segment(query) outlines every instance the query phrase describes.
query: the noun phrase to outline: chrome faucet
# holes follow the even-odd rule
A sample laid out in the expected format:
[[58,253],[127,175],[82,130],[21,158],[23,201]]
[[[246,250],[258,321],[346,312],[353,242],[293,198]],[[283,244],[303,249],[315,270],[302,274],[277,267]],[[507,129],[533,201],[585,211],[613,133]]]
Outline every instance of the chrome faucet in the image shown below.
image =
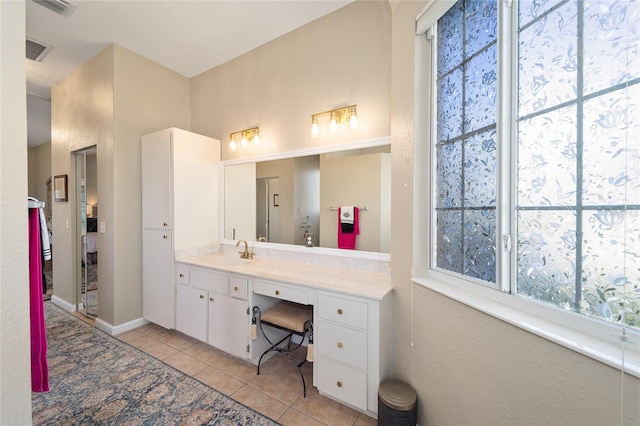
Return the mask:
[[239,240],[236,245],[237,248],[240,244],[240,243],[244,243],[245,248],[243,252],[239,252],[241,258],[244,259],[251,259],[253,258],[253,254],[248,252],[248,244],[246,240]]

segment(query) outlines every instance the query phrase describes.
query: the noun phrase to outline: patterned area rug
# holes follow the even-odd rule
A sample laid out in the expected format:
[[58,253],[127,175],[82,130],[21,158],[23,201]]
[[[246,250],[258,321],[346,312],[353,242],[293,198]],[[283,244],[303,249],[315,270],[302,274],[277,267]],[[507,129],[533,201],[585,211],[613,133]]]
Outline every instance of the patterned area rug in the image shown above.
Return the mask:
[[45,317],[47,336],[50,392],[32,394],[33,425],[73,424],[146,425],[276,425],[279,424],[177,370],[80,320],[49,302],[45,302]]

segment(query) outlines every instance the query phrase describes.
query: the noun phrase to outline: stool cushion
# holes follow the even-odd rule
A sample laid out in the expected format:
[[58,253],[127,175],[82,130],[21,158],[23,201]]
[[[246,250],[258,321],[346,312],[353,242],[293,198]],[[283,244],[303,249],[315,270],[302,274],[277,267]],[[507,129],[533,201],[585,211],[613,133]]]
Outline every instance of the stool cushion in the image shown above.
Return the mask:
[[304,305],[287,301],[279,301],[277,304],[261,315],[261,322],[273,324],[299,333],[303,333],[305,329],[305,325],[306,321],[313,322],[313,309],[312,305]]

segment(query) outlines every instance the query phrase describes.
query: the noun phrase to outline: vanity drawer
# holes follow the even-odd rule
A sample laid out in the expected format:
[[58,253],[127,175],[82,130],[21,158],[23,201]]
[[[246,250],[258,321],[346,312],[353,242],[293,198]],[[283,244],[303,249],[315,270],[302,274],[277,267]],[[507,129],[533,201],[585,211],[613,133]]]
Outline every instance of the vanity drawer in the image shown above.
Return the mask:
[[231,276],[229,279],[229,292],[230,296],[236,298],[240,299],[245,300],[247,299],[248,287],[248,280],[244,278],[237,277]]
[[318,355],[316,359],[318,371],[318,388],[320,392],[323,392],[339,400],[363,410],[367,410],[367,374],[364,372]]
[[334,323],[330,323],[322,320],[315,326],[315,331],[316,335],[315,342],[316,349],[319,354],[364,370],[367,370],[367,332],[351,328],[344,327]]
[[225,295],[229,293],[229,279],[227,275],[217,273],[200,269],[194,269],[196,268],[190,270],[190,285],[193,287],[212,292]]
[[189,275],[190,269],[183,265],[179,265],[179,263],[176,267],[176,283],[178,284],[189,285]]
[[368,305],[366,302],[320,293],[318,296],[318,316],[319,318],[367,330],[368,320]]
[[294,302],[306,305],[309,304],[309,298],[308,289],[301,287],[297,287],[275,282],[269,282],[257,280],[254,283],[254,293]]

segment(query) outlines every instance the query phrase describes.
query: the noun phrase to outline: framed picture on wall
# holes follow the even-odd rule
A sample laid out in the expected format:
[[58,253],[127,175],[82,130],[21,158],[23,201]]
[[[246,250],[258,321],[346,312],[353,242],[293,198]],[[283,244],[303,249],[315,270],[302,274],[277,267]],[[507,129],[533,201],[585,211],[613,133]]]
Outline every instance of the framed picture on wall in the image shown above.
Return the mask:
[[68,202],[68,192],[67,175],[58,175],[54,177],[54,200],[58,202]]

